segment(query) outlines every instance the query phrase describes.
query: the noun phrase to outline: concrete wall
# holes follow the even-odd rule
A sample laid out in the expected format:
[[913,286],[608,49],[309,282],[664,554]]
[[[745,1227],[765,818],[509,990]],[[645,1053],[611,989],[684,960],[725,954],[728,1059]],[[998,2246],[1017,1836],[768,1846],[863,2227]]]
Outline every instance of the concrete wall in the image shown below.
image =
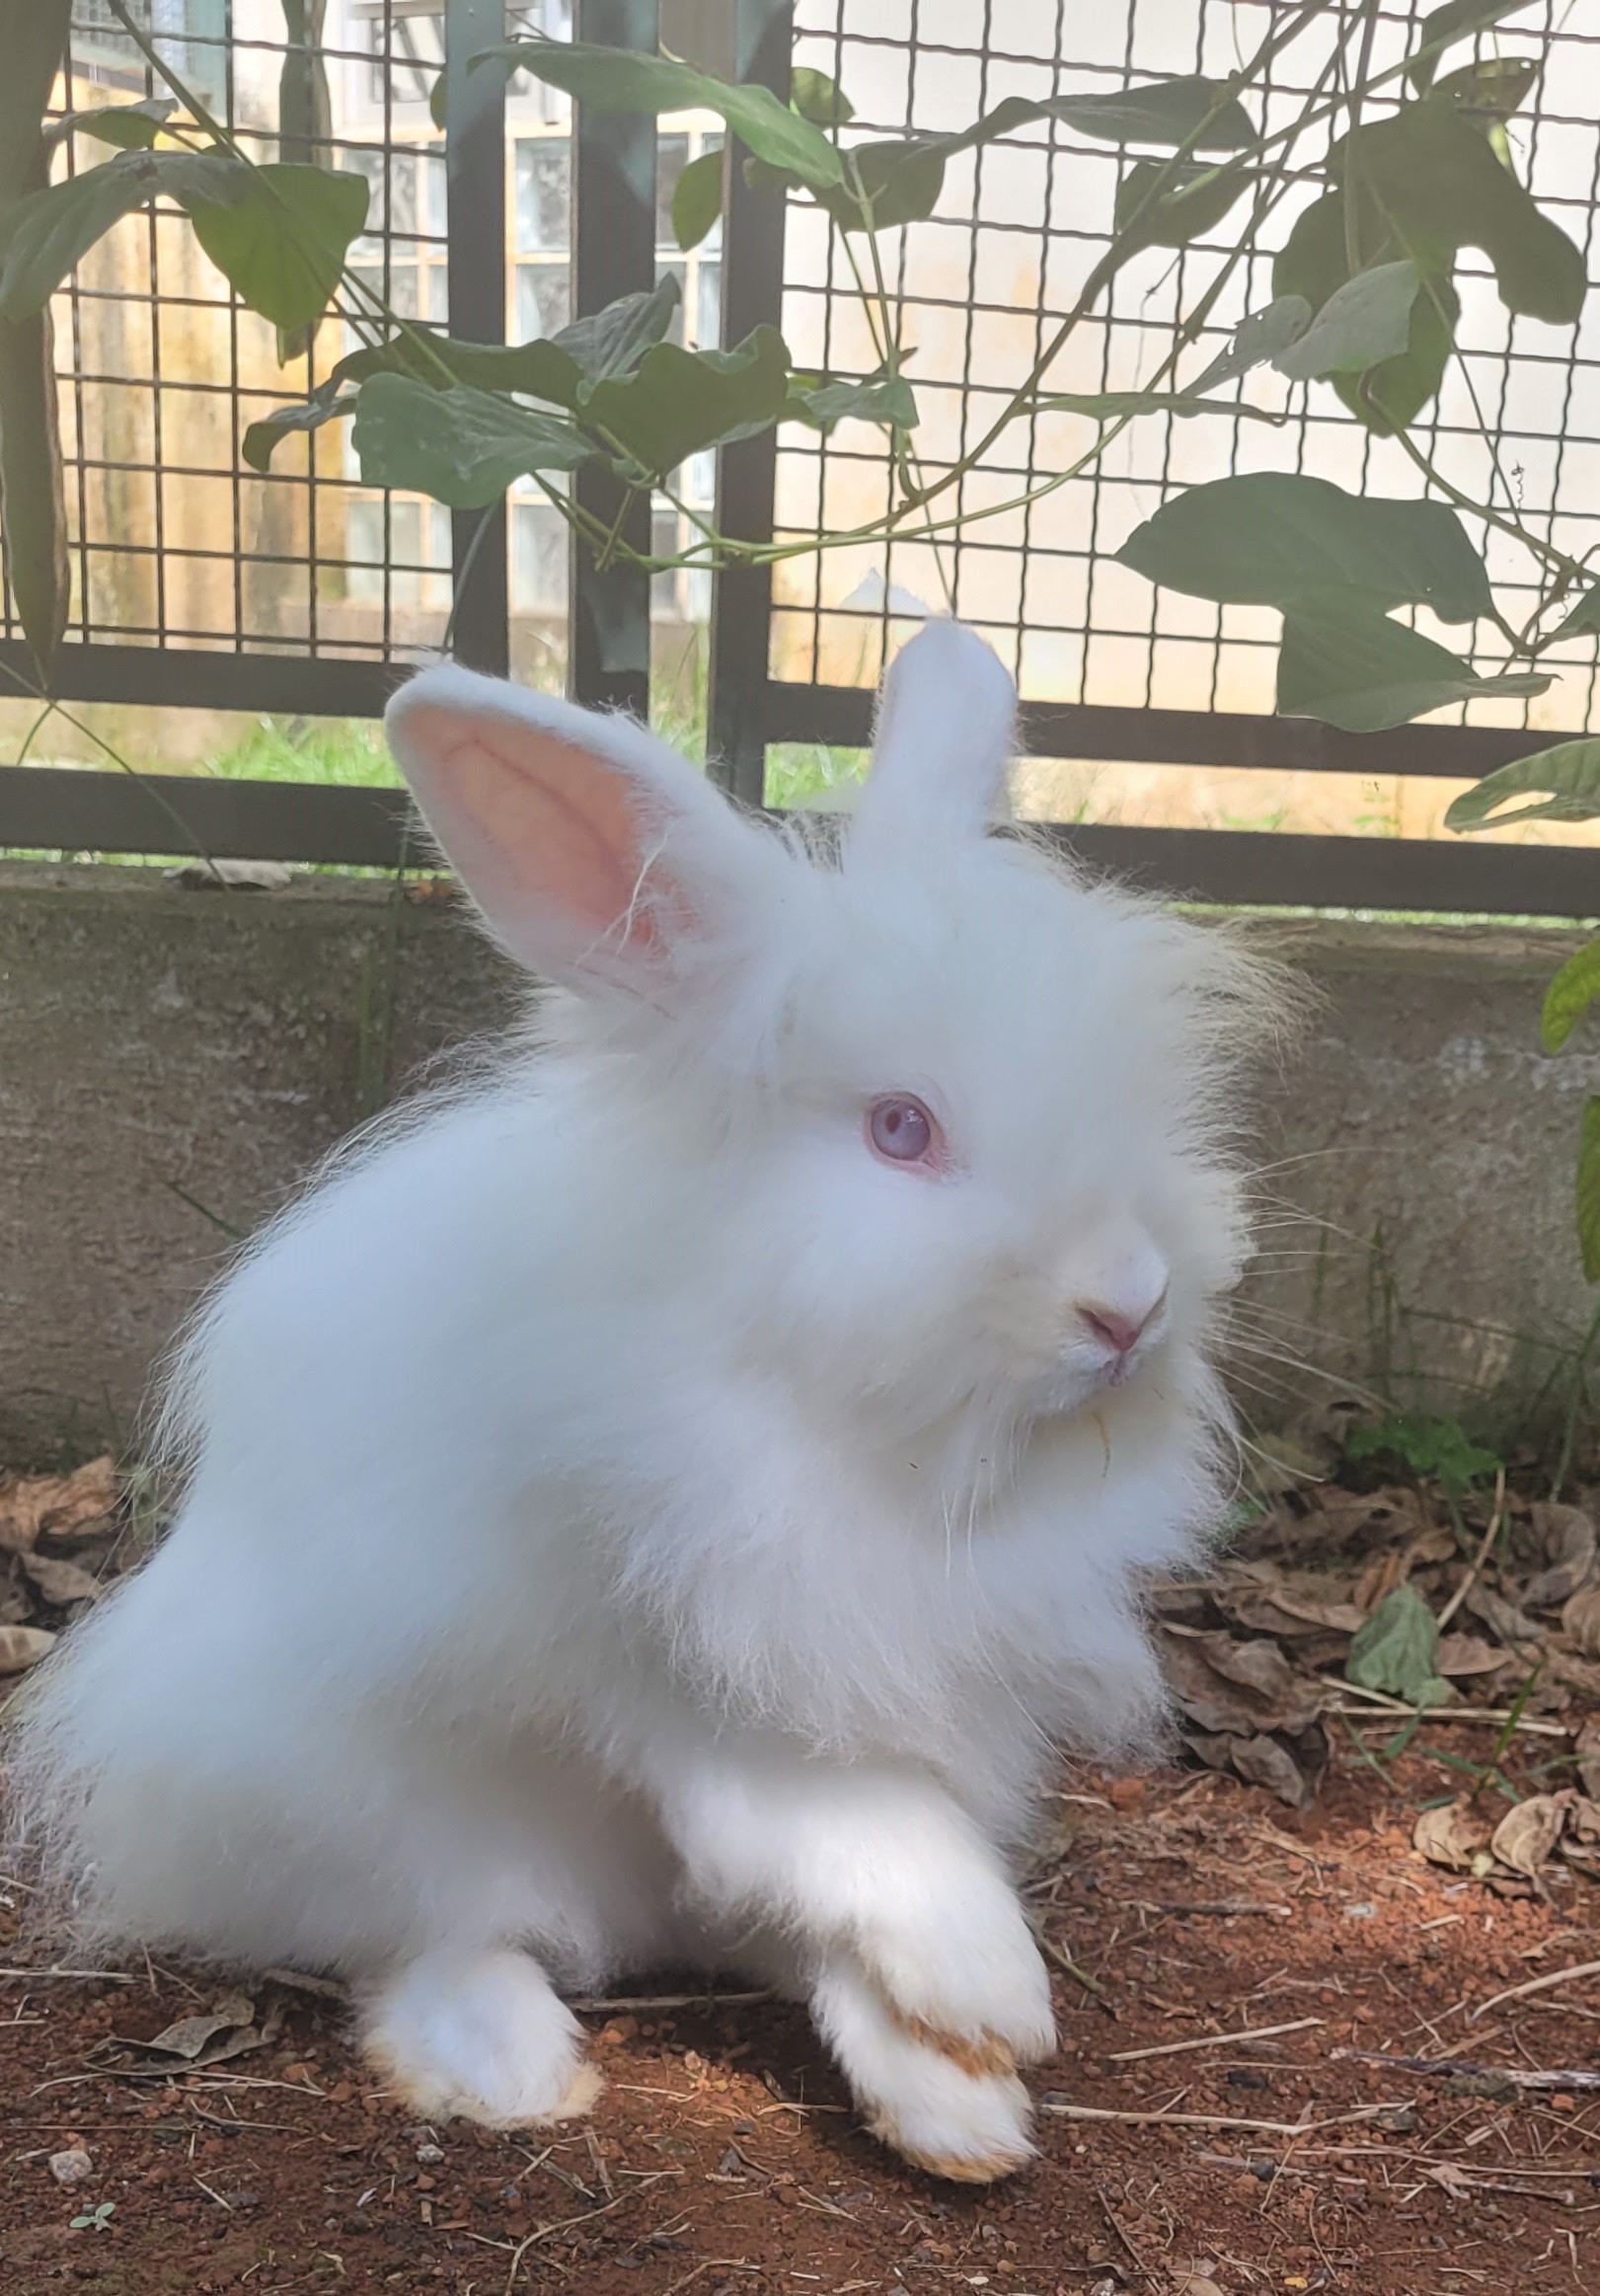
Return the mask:
[[[183,891],[152,871],[0,867],[0,1466],[130,1431],[154,1360],[230,1247],[216,1220],[243,1231],[271,1209],[329,1147],[443,1048],[502,1025],[515,1010],[515,982],[448,901],[397,899],[385,885],[322,878],[277,893]],[[1581,1097],[1597,1085],[1595,1056],[1575,1045],[1557,1061],[1538,1052],[1536,1025],[1545,978],[1575,943],[1567,933],[1278,922],[1262,929],[1319,983],[1323,1002],[1304,1048],[1257,1109],[1271,1254],[1255,1288],[1260,1345],[1310,1357],[1337,1380],[1403,1372],[1411,1355],[1454,1380],[1525,1394],[1593,1313],[1571,1242],[1570,1175]],[[1315,1397],[1326,1383],[1242,1352],[1240,1373]]]

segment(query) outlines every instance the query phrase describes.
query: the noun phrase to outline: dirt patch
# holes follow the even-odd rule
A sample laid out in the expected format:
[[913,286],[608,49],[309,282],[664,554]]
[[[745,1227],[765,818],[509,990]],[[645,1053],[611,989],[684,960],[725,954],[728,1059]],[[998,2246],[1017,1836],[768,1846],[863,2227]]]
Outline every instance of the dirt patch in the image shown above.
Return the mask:
[[[1212,1774],[1066,1781],[1031,1895],[1057,1958],[1060,2056],[1031,2077],[1041,2104],[1038,2166],[1005,2187],[962,2193],[907,2171],[858,2131],[832,2069],[800,2012],[762,2003],[648,2005],[586,2013],[608,2087],[592,2123],[549,2138],[492,2136],[460,2123],[420,2127],[379,2090],[345,2046],[339,2001],[286,1986],[253,1985],[255,2047],[197,2069],[166,2069],[138,2045],[226,2002],[230,1988],[181,1971],[128,1967],[119,1982],[30,1975],[13,1950],[0,1982],[0,2283],[11,2296],[74,2287],[107,2295],[448,2288],[485,2296],[571,2285],[588,2296],[846,2296],[870,2290],[984,2289],[992,2296],[1202,2296],[1342,2288],[1373,2296],[1600,2288],[1600,1978],[1548,1985],[1474,2014],[1496,1995],[1600,1959],[1600,1899],[1586,1875],[1555,1866],[1521,1897],[1428,1864],[1410,1846],[1416,1806],[1461,1783],[1444,1757],[1479,1730],[1459,1723],[1420,1731],[1385,1781],[1345,1747],[1313,1809],[1289,1812],[1264,1790]],[[1511,1788],[1528,1790],[1549,1741],[1534,1737],[1505,1760]],[[90,2154],[92,2175],[62,2185],[49,2160],[74,2148]],[[1575,2078],[1564,2088],[1526,2084],[1551,2069]],[[225,2018],[201,2052],[236,2032]]]

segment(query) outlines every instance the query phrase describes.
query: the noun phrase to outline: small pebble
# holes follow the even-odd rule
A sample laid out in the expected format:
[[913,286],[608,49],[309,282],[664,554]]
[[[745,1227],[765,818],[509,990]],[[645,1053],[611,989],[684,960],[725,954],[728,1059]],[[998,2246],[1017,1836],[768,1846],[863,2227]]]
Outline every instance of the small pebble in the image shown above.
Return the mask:
[[49,2172],[60,2185],[71,2187],[88,2181],[95,2174],[95,2165],[90,2154],[81,2148],[70,2148],[51,2155],[48,2161]]
[[1346,1918],[1358,1920],[1372,1919],[1376,1916],[1377,1908],[1375,1904],[1370,1902],[1359,1902],[1346,1905],[1342,1910]]
[[444,2162],[445,2155],[441,2147],[431,2142],[423,2142],[417,2145],[415,2156],[419,2163],[428,2167]]

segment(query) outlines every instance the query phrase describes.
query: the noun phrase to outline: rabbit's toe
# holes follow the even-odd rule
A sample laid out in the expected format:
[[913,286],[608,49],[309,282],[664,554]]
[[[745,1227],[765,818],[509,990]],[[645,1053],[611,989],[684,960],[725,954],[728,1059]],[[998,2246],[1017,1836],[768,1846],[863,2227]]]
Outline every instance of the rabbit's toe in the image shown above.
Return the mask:
[[891,2011],[866,1973],[841,1956],[824,1970],[813,1993],[813,2014],[849,2080],[869,2130],[906,2159],[934,2176],[958,2181],[989,2182],[1021,2170],[1034,2156],[1029,2134],[1031,2107],[1008,2047],[990,2034],[974,2044],[917,2028]]
[[412,2109],[424,2118],[465,2117],[492,2127],[519,2127],[568,2119],[588,2112],[601,2090],[600,2076],[582,2057],[582,2032],[534,1960],[513,1951],[471,1952],[440,1951],[410,1963],[368,1996],[361,2017],[363,2051]]
[[1037,2062],[1053,2053],[1056,2039],[1048,1972],[1025,1919],[1010,1891],[998,1885],[963,1903],[957,1892],[949,1897],[944,1927],[886,1924],[860,1939],[860,1954],[897,2021],[912,2034],[972,2070],[1012,2072],[1018,2063]]

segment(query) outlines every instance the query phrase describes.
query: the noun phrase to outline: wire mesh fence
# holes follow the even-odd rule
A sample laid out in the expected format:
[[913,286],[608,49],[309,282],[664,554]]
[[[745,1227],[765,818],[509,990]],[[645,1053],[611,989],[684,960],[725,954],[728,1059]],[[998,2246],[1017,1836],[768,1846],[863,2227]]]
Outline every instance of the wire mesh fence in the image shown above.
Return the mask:
[[[1558,682],[1537,702],[1478,701],[1443,716],[1467,728],[1447,751],[1435,727],[1364,750],[1309,725],[1270,720],[1276,614],[1158,591],[1114,558],[1120,544],[1175,489],[1236,471],[1300,470],[1361,492],[1416,496],[1429,486],[1398,442],[1366,433],[1321,391],[1259,369],[1239,381],[1234,413],[1142,417],[1082,478],[1056,485],[1094,435],[1081,415],[1042,412],[1009,421],[950,491],[959,529],[839,545],[889,499],[887,434],[853,422],[826,436],[786,425],[776,447],[696,457],[652,505],[649,541],[669,557],[721,488],[724,531],[769,530],[793,551],[760,585],[732,576],[722,608],[703,570],[659,573],[649,584],[657,683],[681,734],[738,727],[730,775],[749,797],[789,795],[797,742],[831,746],[820,772],[849,774],[884,656],[924,611],[952,609],[982,629],[1018,675],[1038,755],[1024,809],[1064,820],[1429,837],[1457,779],[1551,731],[1588,728],[1598,711],[1592,638],[1553,650]],[[74,693],[110,702],[372,715],[405,666],[460,636],[462,533],[436,501],[364,486],[343,425],[284,440],[265,474],[239,452],[252,420],[314,389],[360,339],[359,314],[341,301],[305,343],[286,345],[228,293],[180,211],[129,215],[87,257],[56,305],[72,540]],[[371,203],[349,269],[403,316],[444,325],[469,263],[490,321],[514,342],[554,333],[573,315],[573,116],[564,94],[518,74],[494,112],[505,189],[496,213],[461,209],[430,102],[459,11],[499,26],[499,0],[141,0],[133,15],[163,60],[252,158],[312,157],[366,179]],[[919,476],[931,483],[961,465],[1065,320],[1111,236],[1128,155],[1049,119],[951,161],[934,216],[874,244],[913,354]],[[679,0],[678,18],[780,26],[784,52],[837,80],[856,108],[852,134],[956,129],[1005,99],[1118,88],[1156,74],[1232,74],[1285,8],[1269,0],[733,0],[710,9]],[[1419,433],[1439,477],[1476,500],[1503,499],[1550,541],[1581,559],[1600,539],[1600,310],[1572,332],[1506,315],[1486,258],[1464,253],[1459,357]],[[656,122],[654,271],[679,277],[678,339],[703,347],[774,317],[798,358],[829,371],[870,369],[877,353],[856,288],[869,252],[808,200],[789,200],[781,252],[735,181],[728,224],[685,256],[670,229],[671,192],[682,166],[722,141],[721,121],[696,113]],[[1495,29],[1494,52],[1540,60],[1542,80],[1509,130],[1533,192],[1591,258],[1600,166],[1600,29],[1584,11],[1542,0]],[[1147,381],[1235,246],[1221,230],[1130,261],[1072,331],[1049,374],[1058,392],[1131,391]],[[525,483],[507,501],[501,653],[517,675],[557,687],[571,656],[571,549],[559,505]],[[1374,71],[1414,48],[1425,4],[1350,0],[1283,50],[1257,107],[1269,133],[1302,110],[1356,11],[1370,18]],[[160,93],[148,61],[104,0],[76,0],[63,111]],[[1187,358],[1199,367],[1272,292],[1269,253],[1237,263]],[[573,0],[506,6],[504,31],[573,37]],[[1487,563],[1513,614],[1522,562],[1490,527]],[[9,584],[0,611],[0,668],[23,658]],[[339,844],[337,857],[377,857],[387,828]],[[1505,639],[1481,624],[1475,651],[1492,667]],[[1374,117],[1405,95],[1399,78],[1369,99]],[[105,157],[76,137],[69,168]],[[313,50],[289,36],[302,13]]]

